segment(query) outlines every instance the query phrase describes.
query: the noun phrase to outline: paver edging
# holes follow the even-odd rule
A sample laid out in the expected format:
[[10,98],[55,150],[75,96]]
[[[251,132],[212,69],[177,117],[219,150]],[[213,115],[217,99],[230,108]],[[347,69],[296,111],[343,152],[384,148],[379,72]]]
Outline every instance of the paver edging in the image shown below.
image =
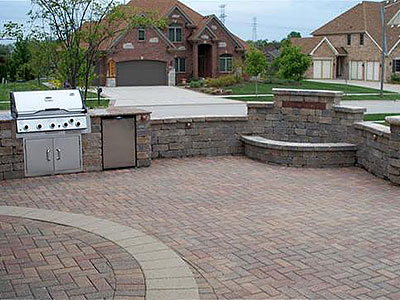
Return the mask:
[[[199,295],[197,283],[191,271],[185,261],[180,258],[173,250],[157,239],[152,237],[132,228],[113,222],[94,217],[65,212],[23,207],[5,206],[0,206],[0,215],[19,217],[48,222],[73,227],[93,233],[111,241],[126,251],[135,258],[141,267],[145,279],[146,291],[146,300],[158,299],[161,294],[164,300],[176,300],[180,299],[195,300],[199,300]],[[154,275],[154,271],[164,274],[158,278]]]

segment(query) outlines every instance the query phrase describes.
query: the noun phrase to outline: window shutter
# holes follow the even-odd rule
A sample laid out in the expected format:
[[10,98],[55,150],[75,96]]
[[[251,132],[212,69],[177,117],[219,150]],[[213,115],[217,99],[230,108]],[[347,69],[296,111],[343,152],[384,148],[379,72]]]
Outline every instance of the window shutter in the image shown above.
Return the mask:
[[395,73],[396,71],[396,60],[393,60],[392,63],[392,72]]

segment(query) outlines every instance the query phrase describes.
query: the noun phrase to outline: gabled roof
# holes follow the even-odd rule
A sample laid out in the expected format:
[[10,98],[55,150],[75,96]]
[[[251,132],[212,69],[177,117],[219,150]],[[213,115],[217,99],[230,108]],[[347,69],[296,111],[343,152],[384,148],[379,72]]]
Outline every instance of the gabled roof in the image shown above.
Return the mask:
[[324,38],[325,37],[308,37],[306,38],[292,38],[291,41],[293,46],[296,46],[300,48],[302,52],[302,53],[307,54],[307,55],[311,53]]
[[336,34],[359,33],[365,33],[369,36],[381,51],[382,47],[382,26],[381,9],[383,5],[385,8],[385,18],[387,43],[387,49],[388,53],[398,42],[400,33],[400,28],[397,26],[390,26],[389,21],[395,19],[397,14],[400,19],[400,1],[396,0],[390,0],[388,1],[377,2],[371,1],[363,1],[313,32],[312,35],[317,36],[327,36]]

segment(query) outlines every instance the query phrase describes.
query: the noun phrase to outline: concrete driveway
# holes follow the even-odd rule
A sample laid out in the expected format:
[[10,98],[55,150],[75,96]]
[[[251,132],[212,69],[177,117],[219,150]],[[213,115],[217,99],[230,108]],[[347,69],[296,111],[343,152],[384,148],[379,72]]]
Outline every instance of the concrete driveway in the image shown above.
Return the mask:
[[176,87],[164,86],[153,86],[149,87],[129,87],[103,88],[103,94],[115,101],[115,106],[132,106],[144,109],[152,112],[152,119],[180,117],[226,116],[243,116],[247,115],[247,108],[246,104],[241,102],[227,99],[222,99],[185,89]]

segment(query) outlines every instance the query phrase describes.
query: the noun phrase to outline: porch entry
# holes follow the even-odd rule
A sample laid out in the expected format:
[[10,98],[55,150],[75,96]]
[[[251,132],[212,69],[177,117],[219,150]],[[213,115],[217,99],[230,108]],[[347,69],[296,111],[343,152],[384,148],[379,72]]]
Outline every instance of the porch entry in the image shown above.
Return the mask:
[[205,78],[212,77],[212,46],[208,44],[202,44],[198,46],[198,73],[199,77]]

